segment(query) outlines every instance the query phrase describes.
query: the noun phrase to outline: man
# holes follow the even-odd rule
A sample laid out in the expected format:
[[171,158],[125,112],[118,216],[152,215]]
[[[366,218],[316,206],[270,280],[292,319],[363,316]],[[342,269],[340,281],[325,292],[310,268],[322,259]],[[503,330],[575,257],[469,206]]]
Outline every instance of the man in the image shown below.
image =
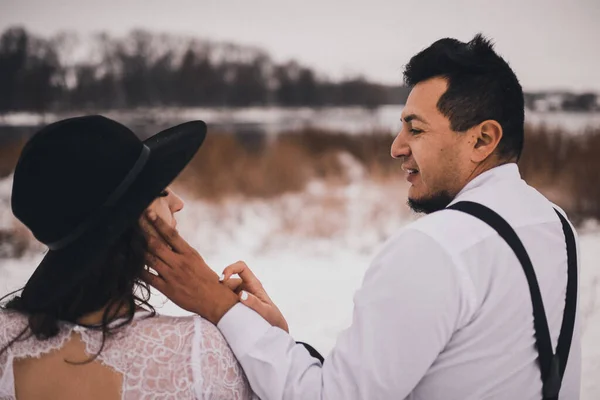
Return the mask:
[[[356,296],[352,326],[342,333],[331,353],[322,364],[289,336],[282,316],[243,263],[227,268],[224,279],[239,271],[247,289],[238,297],[225,285],[220,283],[195,251],[158,219],[150,217],[173,251],[158,239],[151,238],[152,264],[161,276],[147,275],[147,280],[181,306],[215,322],[227,340],[246,373],[253,390],[263,399],[529,399],[554,398],[560,384],[558,364],[542,362],[537,321],[534,329],[534,296],[522,264],[505,240],[486,223],[463,212],[445,208],[466,201],[482,204],[501,216],[515,230],[531,260],[543,302],[541,310],[546,317],[553,354],[561,329],[567,289],[567,264],[576,259],[566,252],[565,235],[572,228],[544,197],[521,179],[517,165],[523,145],[524,105],[522,89],[513,71],[486,39],[479,35],[466,44],[453,39],[441,39],[412,58],[404,71],[406,83],[413,87],[402,114],[402,128],[391,147],[392,156],[399,159],[411,185],[407,196],[410,208],[428,215],[400,230],[374,259]],[[578,318],[574,323],[574,331],[560,391],[561,399],[578,399],[580,382],[580,339]],[[540,372],[544,367],[550,383],[542,387]]]

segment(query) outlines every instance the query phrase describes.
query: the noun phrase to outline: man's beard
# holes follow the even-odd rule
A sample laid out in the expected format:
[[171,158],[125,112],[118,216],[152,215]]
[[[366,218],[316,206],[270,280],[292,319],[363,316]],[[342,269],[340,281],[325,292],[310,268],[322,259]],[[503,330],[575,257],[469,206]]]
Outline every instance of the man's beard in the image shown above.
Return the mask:
[[443,191],[435,194],[427,198],[417,200],[409,198],[407,203],[411,210],[417,213],[422,213],[429,214],[443,209],[447,207],[451,202],[453,198],[447,191]]

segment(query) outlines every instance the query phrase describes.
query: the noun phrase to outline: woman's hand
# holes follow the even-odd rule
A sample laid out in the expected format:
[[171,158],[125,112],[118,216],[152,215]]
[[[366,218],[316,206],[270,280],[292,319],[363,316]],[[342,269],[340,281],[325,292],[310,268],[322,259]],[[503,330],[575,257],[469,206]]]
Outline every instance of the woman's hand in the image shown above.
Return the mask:
[[[267,294],[261,283],[249,268],[244,261],[240,261],[229,266],[224,270],[220,280],[237,293],[241,302],[255,311],[273,326],[277,327],[289,333],[288,324],[280,311]],[[233,274],[239,275],[241,279],[230,279]]]

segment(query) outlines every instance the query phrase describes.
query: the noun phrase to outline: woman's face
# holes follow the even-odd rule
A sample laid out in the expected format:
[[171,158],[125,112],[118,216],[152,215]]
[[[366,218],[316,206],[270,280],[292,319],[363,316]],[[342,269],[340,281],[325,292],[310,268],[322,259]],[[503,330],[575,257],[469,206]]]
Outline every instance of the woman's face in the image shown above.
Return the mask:
[[167,187],[150,205],[147,210],[152,210],[162,219],[168,223],[172,228],[176,227],[177,223],[174,214],[183,209],[184,203],[182,199],[175,194],[170,187]]

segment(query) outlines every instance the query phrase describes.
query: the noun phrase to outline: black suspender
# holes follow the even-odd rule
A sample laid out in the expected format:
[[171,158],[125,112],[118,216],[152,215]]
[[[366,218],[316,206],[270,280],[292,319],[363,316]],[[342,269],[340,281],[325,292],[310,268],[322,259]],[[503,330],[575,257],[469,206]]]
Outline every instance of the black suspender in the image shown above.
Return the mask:
[[559,335],[556,354],[552,349],[550,333],[539,287],[531,261],[524,246],[511,226],[500,216],[495,212],[487,207],[477,203],[466,201],[462,201],[449,206],[448,209],[458,210],[476,217],[489,225],[504,239],[514,252],[521,264],[528,282],[533,308],[535,335],[543,386],[543,400],[557,400],[566,366],[572,339],[575,319],[577,296],[577,255],[574,234],[568,222],[560,212],[555,210],[561,221],[567,245],[568,267],[568,276],[565,306],[561,329]]
[[324,357],[313,347],[307,343],[299,341],[295,343],[298,344],[303,345],[312,357],[318,359],[323,365],[324,361]]

